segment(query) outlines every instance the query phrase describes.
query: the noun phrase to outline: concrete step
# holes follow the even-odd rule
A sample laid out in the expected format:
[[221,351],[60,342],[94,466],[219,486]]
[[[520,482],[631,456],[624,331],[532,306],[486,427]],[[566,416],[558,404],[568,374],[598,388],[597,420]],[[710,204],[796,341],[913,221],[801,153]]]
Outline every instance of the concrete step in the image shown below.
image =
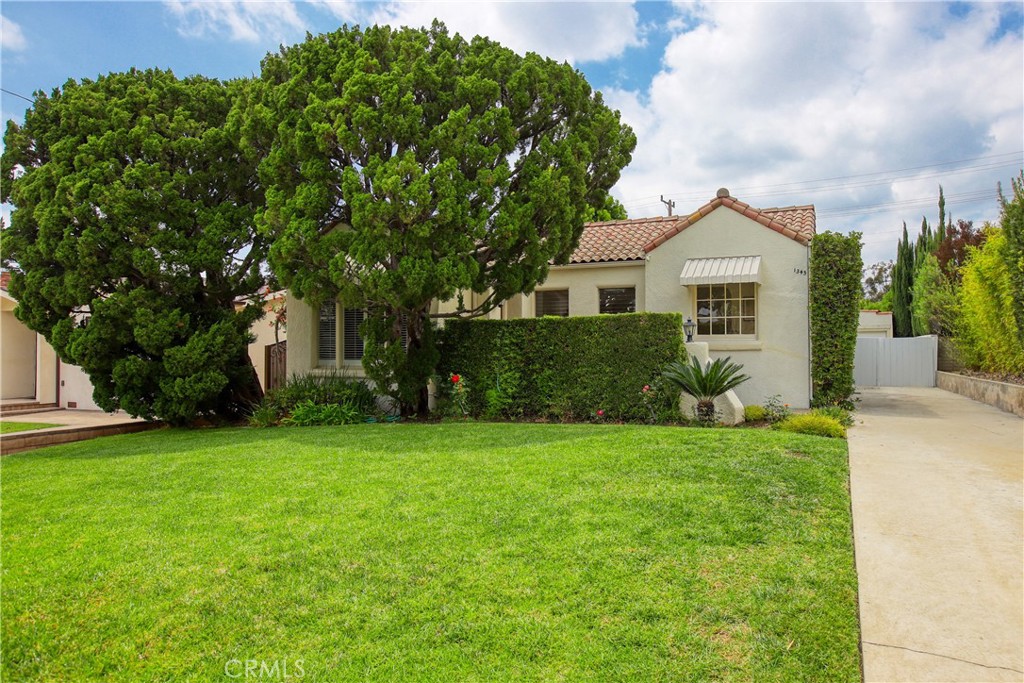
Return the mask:
[[30,413],[58,411],[64,409],[53,403],[24,402],[26,403],[13,403],[4,405],[0,405],[0,417],[5,417]]

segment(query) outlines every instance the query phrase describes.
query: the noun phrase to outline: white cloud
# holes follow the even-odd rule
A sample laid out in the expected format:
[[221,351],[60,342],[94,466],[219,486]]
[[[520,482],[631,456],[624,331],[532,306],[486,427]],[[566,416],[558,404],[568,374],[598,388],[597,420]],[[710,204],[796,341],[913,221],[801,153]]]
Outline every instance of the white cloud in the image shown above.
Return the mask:
[[[891,249],[888,237],[904,218],[914,228],[924,213],[934,220],[938,184],[943,183],[948,196],[965,197],[964,202],[949,201],[955,217],[973,218],[971,212],[997,213],[995,201],[965,201],[988,187],[994,197],[995,179],[1015,176],[1024,142],[1024,47],[1019,33],[994,38],[1005,5],[973,5],[965,17],[952,17],[947,6],[930,3],[718,3],[683,7],[677,33],[666,48],[662,68],[646,92],[605,91],[606,98],[635,129],[639,142],[631,164],[615,190],[633,217],[662,213],[658,194],[675,197],[679,210],[691,210],[713,197],[717,187],[728,186],[736,197],[760,206],[812,202],[819,207],[819,229],[859,229],[865,233],[865,260],[875,260]],[[871,174],[998,154],[1008,166],[983,172],[936,173],[943,168],[862,177]],[[869,214],[841,212],[839,208],[904,202]],[[782,184],[825,178],[847,179],[786,187]]]
[[289,0],[250,2],[239,0],[166,0],[164,5],[178,21],[178,32],[185,37],[200,37],[226,35],[233,41],[256,42],[266,40],[283,41],[300,37],[306,26],[299,14],[295,4]]
[[457,32],[468,38],[484,35],[520,53],[532,51],[551,58],[577,64],[590,61],[598,61],[621,55],[627,47],[640,44],[637,12],[632,3],[620,2],[390,2],[377,8],[370,17],[370,22],[414,27],[429,26],[435,18],[443,21],[452,32]]
[[4,51],[23,51],[27,49],[28,44],[20,26],[2,15],[0,15],[0,45]]

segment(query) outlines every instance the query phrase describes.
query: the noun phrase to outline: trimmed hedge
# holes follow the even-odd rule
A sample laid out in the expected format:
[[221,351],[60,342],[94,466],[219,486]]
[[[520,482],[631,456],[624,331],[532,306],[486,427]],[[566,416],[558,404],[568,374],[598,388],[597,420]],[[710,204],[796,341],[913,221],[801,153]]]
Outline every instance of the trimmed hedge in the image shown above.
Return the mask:
[[[467,380],[469,414],[492,418],[540,418],[575,420],[598,418],[598,410],[604,411],[600,419],[630,421],[650,420],[651,413],[644,401],[643,386],[654,382],[667,362],[678,359],[683,345],[681,313],[638,313],[584,317],[501,320],[450,320],[439,334],[440,361],[437,372],[443,378],[454,372]],[[656,414],[679,416],[669,392],[658,391],[654,400]]]
[[815,236],[811,244],[810,265],[810,311],[812,374],[812,406],[819,407],[833,405],[852,407],[850,400],[854,390],[854,359],[860,306],[862,265],[860,233],[855,232],[845,235],[826,231]]

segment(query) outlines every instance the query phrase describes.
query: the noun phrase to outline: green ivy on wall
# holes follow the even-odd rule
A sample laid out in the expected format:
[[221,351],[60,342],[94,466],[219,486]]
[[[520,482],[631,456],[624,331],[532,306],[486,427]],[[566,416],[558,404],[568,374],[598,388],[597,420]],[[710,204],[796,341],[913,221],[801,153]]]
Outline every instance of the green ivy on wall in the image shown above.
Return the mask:
[[[455,373],[469,386],[468,406],[470,415],[492,418],[539,418],[565,420],[602,419],[609,420],[640,421],[650,418],[650,409],[644,402],[643,386],[652,384],[665,364],[678,358],[683,344],[680,313],[638,313],[564,318],[553,317],[507,320],[449,320],[439,334],[440,361],[437,374],[444,379]],[[659,392],[657,414],[678,413],[669,392]]]
[[848,405],[854,390],[853,371],[861,292],[862,259],[861,254],[861,234],[856,232],[845,235],[827,231],[815,236],[811,244],[810,271],[810,314],[812,370],[812,406]]

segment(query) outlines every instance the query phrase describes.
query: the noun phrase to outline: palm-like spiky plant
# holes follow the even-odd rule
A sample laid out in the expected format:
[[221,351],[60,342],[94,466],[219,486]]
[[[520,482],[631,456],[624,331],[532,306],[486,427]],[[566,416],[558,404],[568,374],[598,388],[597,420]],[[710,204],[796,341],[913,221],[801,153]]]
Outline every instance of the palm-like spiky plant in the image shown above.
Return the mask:
[[713,424],[715,420],[714,400],[751,378],[742,372],[743,365],[731,362],[731,357],[716,359],[706,366],[695,356],[690,356],[688,364],[675,360],[664,367],[662,377],[671,385],[695,398],[697,402],[695,410],[699,422],[703,424]]

